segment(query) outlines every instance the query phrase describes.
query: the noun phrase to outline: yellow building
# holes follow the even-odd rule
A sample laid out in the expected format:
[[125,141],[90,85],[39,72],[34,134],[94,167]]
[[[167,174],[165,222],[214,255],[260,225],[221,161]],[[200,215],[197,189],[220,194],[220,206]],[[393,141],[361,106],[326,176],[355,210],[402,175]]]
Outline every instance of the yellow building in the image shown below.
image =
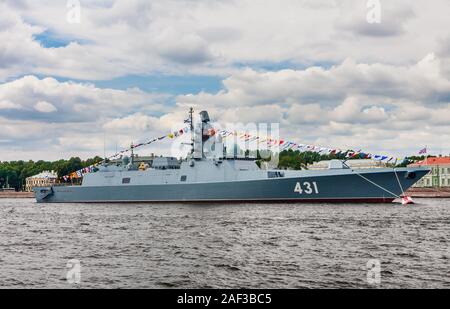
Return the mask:
[[26,182],[25,191],[30,192],[31,192],[34,187],[50,186],[51,185],[56,183],[58,177],[55,171],[45,171],[39,174],[26,178]]
[[411,167],[426,166],[431,168],[431,172],[421,179],[420,181],[416,183],[414,187],[424,188],[428,187],[441,188],[446,187],[450,187],[450,157],[431,157],[413,164],[409,165]]

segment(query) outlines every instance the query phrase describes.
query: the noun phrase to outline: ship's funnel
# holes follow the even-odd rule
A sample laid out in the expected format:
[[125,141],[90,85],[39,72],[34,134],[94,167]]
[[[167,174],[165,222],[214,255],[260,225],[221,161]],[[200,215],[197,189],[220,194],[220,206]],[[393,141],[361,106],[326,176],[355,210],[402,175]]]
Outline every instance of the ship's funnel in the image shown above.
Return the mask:
[[202,123],[206,123],[210,122],[210,120],[209,115],[207,111],[203,111],[201,112],[200,113],[201,121]]

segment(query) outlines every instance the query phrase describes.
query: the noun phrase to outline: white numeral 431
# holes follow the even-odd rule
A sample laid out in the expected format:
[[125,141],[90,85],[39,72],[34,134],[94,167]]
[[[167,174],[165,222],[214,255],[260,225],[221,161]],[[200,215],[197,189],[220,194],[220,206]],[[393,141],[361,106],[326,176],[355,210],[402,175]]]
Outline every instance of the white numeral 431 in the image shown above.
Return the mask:
[[316,182],[303,182],[302,184],[299,182],[297,182],[295,187],[294,192],[301,194],[318,194],[319,192],[318,187]]

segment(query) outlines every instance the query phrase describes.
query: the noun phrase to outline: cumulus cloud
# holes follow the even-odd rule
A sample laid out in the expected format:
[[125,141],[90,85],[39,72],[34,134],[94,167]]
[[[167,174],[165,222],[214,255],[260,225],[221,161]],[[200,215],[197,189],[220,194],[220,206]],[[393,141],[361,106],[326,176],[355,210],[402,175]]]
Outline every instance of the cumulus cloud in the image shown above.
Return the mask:
[[21,107],[21,106],[8,100],[2,100],[4,101],[0,101],[0,109],[10,110],[13,109],[20,109]]
[[[246,69],[223,80],[224,89],[216,93],[201,92],[193,95],[182,95],[175,98],[177,105],[169,107],[167,102],[174,99],[170,96],[144,92],[138,89],[119,90],[98,88],[91,84],[59,81],[53,78],[40,78],[28,76],[0,85],[0,120],[3,130],[0,139],[5,143],[19,137],[23,147],[57,149],[58,153],[70,152],[98,154],[105,134],[113,136],[118,146],[126,147],[132,141],[146,140],[177,129],[176,125],[182,126],[188,107],[194,106],[198,112],[203,109],[209,110],[212,117],[220,123],[280,123],[282,136],[297,141],[340,147],[366,148],[370,151],[390,150],[400,154],[408,154],[424,144],[434,148],[444,144],[448,134],[432,135],[436,128],[443,132],[450,132],[450,100],[444,99],[450,90],[450,82],[440,70],[440,58],[431,54],[415,64],[407,66],[356,63],[350,59],[328,69],[313,67],[302,70],[282,70],[269,72]],[[26,126],[42,128],[21,136],[20,132]],[[412,143],[398,142],[398,138],[406,138]],[[32,141],[43,140],[38,146]]]
[[194,104],[217,106],[281,104],[289,104],[293,102],[299,102],[313,104],[318,102],[322,104],[335,105],[349,96],[362,96],[380,97],[396,99],[424,100],[431,104],[445,103],[450,91],[450,81],[440,72],[440,59],[431,54],[415,64],[408,66],[399,66],[380,64],[370,64],[356,63],[349,59],[340,64],[327,69],[319,67],[313,67],[302,70],[286,70],[263,72],[247,69],[224,80],[225,89],[216,94],[202,93],[195,96],[180,96],[179,102],[185,105]]
[[57,110],[57,108],[52,104],[48,102],[44,101],[41,101],[37,103],[34,107],[37,111],[44,113],[49,113],[56,112]]
[[[101,153],[106,136],[109,152],[114,146],[128,146],[131,140],[147,139],[169,131],[182,120],[188,107],[195,106],[197,110],[208,109],[211,115],[220,122],[280,122],[282,133],[286,138],[329,146],[363,148],[407,154],[428,145],[437,149],[446,147],[450,132],[450,40],[448,34],[450,1],[436,0],[431,7],[428,1],[382,1],[382,19],[380,24],[368,24],[366,2],[357,0],[330,1],[326,0],[302,1],[293,0],[269,1],[262,5],[254,1],[161,0],[97,1],[82,2],[82,23],[72,25],[66,21],[67,7],[56,0],[48,0],[43,3],[29,0],[14,1],[4,0],[0,4],[0,144],[2,148],[2,158],[54,158],[78,154],[87,156]],[[91,83],[73,82],[65,80],[109,80],[118,76],[154,74],[207,74],[223,76],[223,89],[215,93],[202,92],[175,97],[159,93],[149,93],[136,88],[123,90],[100,88]],[[63,38],[67,44],[52,48],[46,47],[42,34]]]
[[328,116],[331,121],[343,122],[346,123],[353,123],[357,124],[362,123],[378,123],[388,119],[388,115],[383,107],[375,106],[367,106],[361,99],[353,97],[348,97],[343,103],[332,110]]
[[[46,78],[40,79],[34,76],[26,76],[8,83],[0,84],[0,116],[6,116],[10,119],[26,120],[44,117],[47,121],[58,122],[80,122],[91,121],[101,118],[109,118],[139,111],[155,112],[164,110],[163,103],[168,95],[146,93],[138,89],[117,90],[96,88],[94,85],[69,82],[60,82],[53,78]],[[20,113],[13,111],[18,108],[22,109]]]
[[[147,93],[137,89],[119,90],[98,88],[91,84],[68,82],[60,82],[53,78],[40,78],[33,76],[26,76],[0,85],[0,143],[2,147],[2,159],[17,159],[17,153],[23,154],[25,159],[36,159],[35,155],[39,155],[44,159],[48,158],[57,159],[61,157],[75,155],[88,156],[102,153],[104,136],[110,136],[110,142],[108,147],[113,147],[111,140],[121,147],[126,147],[133,140],[137,140],[148,137],[151,131],[155,134],[162,132],[168,127],[150,126],[151,120],[159,121],[157,117],[151,115],[164,114],[166,121],[160,122],[170,126],[165,112],[168,108],[163,105],[171,96],[155,93]],[[138,112],[143,113],[140,119],[125,116],[134,114]],[[42,157],[42,153],[46,153],[48,157]],[[130,125],[124,125],[127,120]]]
[[[379,22],[368,22],[367,17],[371,10],[373,10],[373,6],[367,6],[368,1],[357,1],[359,2],[345,0],[340,3],[343,18],[336,21],[336,25],[338,28],[358,36],[378,38],[400,36],[406,33],[406,27],[408,22],[416,16],[412,6],[406,1],[399,1],[393,2],[379,1],[380,7],[380,18]],[[377,2],[371,2],[375,4]]]
[[194,33],[182,33],[177,30],[169,28],[156,37],[156,47],[160,55],[164,58],[177,63],[186,64],[200,64],[212,60],[213,56],[206,41],[198,35]]
[[[439,132],[450,132],[450,101],[448,97],[450,82],[440,69],[442,59],[431,53],[413,65],[403,66],[357,63],[349,59],[329,69],[313,67],[302,70],[284,70],[268,72],[247,69],[224,80],[225,89],[215,94],[201,92],[197,95],[179,96],[177,100],[180,107],[195,106],[199,109],[211,109],[223,123],[232,119],[244,119],[250,122],[272,122],[274,118],[279,119],[284,134],[296,140],[340,147],[367,147],[375,150],[388,149],[402,154],[414,152],[418,145],[426,144],[441,150],[448,147],[443,136],[433,136],[433,129],[439,127]],[[395,139],[408,136],[411,145]],[[401,152],[401,146],[409,150]]]
[[[366,2],[357,0],[333,1],[299,1],[287,0],[266,2],[264,6],[252,0],[223,1],[158,0],[150,2],[144,0],[122,1],[96,1],[82,2],[82,23],[72,25],[66,21],[67,8],[58,1],[50,0],[44,4],[29,0],[22,1],[3,1],[0,5],[0,38],[3,43],[0,47],[0,81],[12,76],[28,74],[48,75],[90,80],[105,79],[131,74],[146,74],[154,72],[228,75],[242,64],[291,62],[306,65],[325,62],[338,63],[349,57],[359,62],[385,62],[403,64],[414,62],[427,53],[438,50],[440,38],[447,36],[449,2],[445,0],[435,0],[431,11],[428,1],[382,1],[382,23],[369,25],[366,20],[367,11]],[[69,44],[56,48],[45,48],[35,36],[46,32],[65,39]]]
[[141,113],[138,113],[121,118],[113,119],[105,123],[103,126],[106,130],[120,131],[124,132],[130,130],[142,131],[146,131],[155,130],[159,121],[159,119],[155,117],[148,116]]

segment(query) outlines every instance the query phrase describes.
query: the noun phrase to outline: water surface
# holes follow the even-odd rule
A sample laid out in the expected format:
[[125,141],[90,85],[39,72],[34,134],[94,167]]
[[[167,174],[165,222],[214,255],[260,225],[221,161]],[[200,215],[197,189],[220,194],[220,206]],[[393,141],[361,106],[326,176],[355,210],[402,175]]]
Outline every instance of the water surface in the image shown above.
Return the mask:
[[[0,199],[0,288],[208,288],[359,288],[374,287],[367,282],[367,261],[375,258],[381,262],[381,283],[378,288],[450,288],[450,253],[449,249],[450,227],[450,199],[420,199],[416,205],[370,204],[345,205],[319,204],[213,204],[36,204],[30,199]],[[67,261],[77,259],[81,264],[81,284],[72,286],[66,281]]]

